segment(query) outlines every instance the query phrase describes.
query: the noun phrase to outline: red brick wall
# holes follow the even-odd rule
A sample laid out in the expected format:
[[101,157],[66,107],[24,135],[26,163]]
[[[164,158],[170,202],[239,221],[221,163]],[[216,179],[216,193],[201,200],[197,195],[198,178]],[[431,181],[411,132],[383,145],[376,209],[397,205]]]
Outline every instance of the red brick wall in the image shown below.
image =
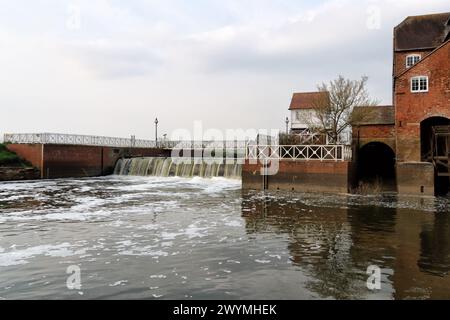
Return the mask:
[[[434,116],[442,116],[450,118],[450,42],[448,42],[434,53],[398,78],[396,82],[395,93],[396,119],[397,143],[397,156],[399,161],[420,161],[420,123],[427,118]],[[429,92],[423,93],[411,93],[410,88],[410,79],[415,76],[423,76],[429,76]]]
[[432,52],[432,50],[428,50],[426,51],[415,51],[399,52],[395,52],[394,55],[394,75],[398,75],[406,70],[406,58],[408,55],[419,54],[420,54],[422,58],[423,58],[431,52]]
[[14,152],[40,170],[43,178],[85,177],[105,175],[113,173],[115,165],[118,159],[125,156],[145,157],[170,156],[170,151],[156,149],[132,148],[134,149],[91,146],[63,145],[20,144],[9,144],[8,149]]
[[[286,173],[319,173],[342,174],[347,174],[348,166],[348,162],[342,161],[297,161],[283,160],[279,162],[279,172]],[[246,171],[260,172],[261,164],[250,164],[248,159],[244,165]]]
[[[277,175],[267,176],[269,190],[283,190],[307,192],[330,192],[347,193],[350,188],[350,181],[352,177],[351,166],[351,162],[317,161],[294,161],[284,160],[279,162],[279,169]],[[261,190],[263,186],[263,178],[260,170],[261,164],[250,164],[248,162],[243,165],[242,174],[242,185],[243,189]]]
[[83,177],[101,176],[107,174],[112,174],[116,163],[118,159],[125,156],[144,157],[152,157],[164,155],[164,150],[156,149],[132,148],[134,149],[91,146],[52,145],[44,145],[44,168],[43,173],[45,178]]
[[395,125],[364,125],[366,126],[353,127],[353,139],[358,142],[359,147],[362,147],[367,144],[371,142],[381,142],[386,144],[392,148],[395,152],[396,148],[395,143]]
[[29,162],[35,167],[41,170],[42,162],[42,145],[32,144],[8,144],[7,147],[10,151],[14,152],[21,158]]
[[44,145],[44,161],[43,176],[46,178],[82,177],[99,176],[102,174],[102,147],[90,146],[51,145]]

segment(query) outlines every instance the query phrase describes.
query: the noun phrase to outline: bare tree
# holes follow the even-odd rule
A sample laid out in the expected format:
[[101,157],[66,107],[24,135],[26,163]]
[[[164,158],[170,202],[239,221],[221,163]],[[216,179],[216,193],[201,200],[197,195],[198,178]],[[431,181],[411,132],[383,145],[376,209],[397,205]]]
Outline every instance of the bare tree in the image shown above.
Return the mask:
[[340,76],[328,84],[324,83],[318,86],[319,92],[324,94],[318,94],[316,98],[312,100],[312,109],[310,115],[306,121],[312,132],[319,132],[328,135],[332,143],[338,143],[340,135],[347,129],[356,123],[361,122],[371,116],[366,112],[362,112],[358,110],[358,106],[376,106],[378,101],[371,99],[366,88],[368,77],[362,77],[361,80],[352,80],[346,79],[342,76]]

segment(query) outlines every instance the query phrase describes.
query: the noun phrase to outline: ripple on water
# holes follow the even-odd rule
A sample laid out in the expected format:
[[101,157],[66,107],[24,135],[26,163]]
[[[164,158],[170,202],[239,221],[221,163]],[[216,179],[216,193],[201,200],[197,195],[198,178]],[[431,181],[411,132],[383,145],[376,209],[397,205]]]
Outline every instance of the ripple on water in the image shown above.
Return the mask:
[[[73,264],[82,266],[83,292],[85,298],[122,297],[125,292],[134,298],[222,298],[226,297],[267,298],[355,297],[370,298],[365,286],[367,263],[383,266],[383,287],[380,296],[391,298],[395,291],[392,276],[400,273],[411,274],[404,287],[412,288],[404,296],[424,297],[425,292],[420,283],[433,283],[433,292],[445,292],[447,278],[443,276],[450,268],[447,258],[449,244],[446,213],[449,207],[448,199],[426,199],[366,196],[240,192],[240,182],[223,179],[200,179],[129,177],[107,177],[103,178],[45,181],[0,184],[0,282],[7,288],[2,296],[7,298],[28,297],[58,297],[67,295],[65,267]],[[421,257],[412,264],[415,268],[399,271],[398,258],[407,257]],[[38,281],[34,278],[49,273],[58,281]],[[433,274],[440,275],[440,281],[434,281]],[[98,295],[99,286],[105,291]],[[275,285],[284,289],[274,291]],[[435,250],[436,243],[443,246]]]

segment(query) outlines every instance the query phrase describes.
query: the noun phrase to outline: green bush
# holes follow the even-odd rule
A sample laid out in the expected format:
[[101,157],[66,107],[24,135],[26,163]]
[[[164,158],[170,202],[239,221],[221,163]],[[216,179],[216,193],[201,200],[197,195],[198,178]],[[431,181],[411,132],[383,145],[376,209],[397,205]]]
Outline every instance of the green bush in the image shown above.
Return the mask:
[[6,165],[21,164],[21,161],[19,157],[14,153],[13,153],[6,149],[6,147],[4,144],[0,144],[0,165]]

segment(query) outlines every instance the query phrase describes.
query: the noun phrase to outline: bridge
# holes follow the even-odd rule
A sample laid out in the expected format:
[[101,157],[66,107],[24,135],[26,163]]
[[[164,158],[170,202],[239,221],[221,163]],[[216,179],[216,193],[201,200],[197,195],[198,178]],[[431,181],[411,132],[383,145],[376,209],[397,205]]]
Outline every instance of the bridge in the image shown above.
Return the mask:
[[14,152],[40,170],[42,178],[88,177],[105,175],[113,173],[115,165],[120,158],[148,157],[171,157],[174,153],[177,157],[186,158],[208,158],[234,160],[243,163],[247,161],[260,162],[274,161],[319,162],[327,161],[336,162],[350,161],[352,156],[351,147],[342,145],[297,145],[287,146],[247,141],[173,141],[165,140],[159,141],[128,138],[50,133],[27,133],[19,134],[4,134],[4,141],[10,150]]
[[168,140],[162,140],[158,141],[152,140],[135,139],[134,137],[128,138],[109,137],[103,136],[81,135],[71,134],[49,133],[21,133],[7,134],[4,135],[4,142],[12,144],[46,144],[69,145],[97,146],[123,148],[158,148],[162,149],[185,148],[190,148],[194,149],[199,148],[214,147],[218,148],[223,147],[232,147],[245,149],[248,141],[186,141],[180,140],[176,141]]

